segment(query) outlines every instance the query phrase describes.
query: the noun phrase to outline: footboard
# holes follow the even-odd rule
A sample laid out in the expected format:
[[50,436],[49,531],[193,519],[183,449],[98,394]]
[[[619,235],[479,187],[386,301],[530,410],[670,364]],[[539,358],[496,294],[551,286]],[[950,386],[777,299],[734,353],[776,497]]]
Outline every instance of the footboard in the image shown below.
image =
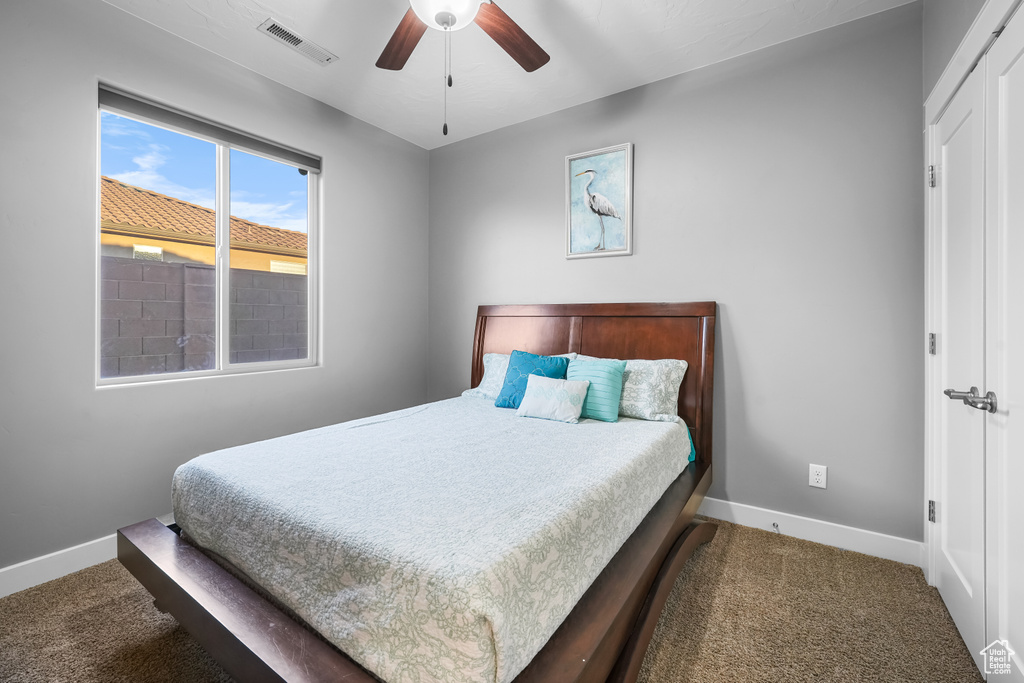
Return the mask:
[[118,530],[118,559],[154,597],[157,608],[170,613],[236,680],[256,683],[286,681],[290,683],[375,683],[376,679],[310,631],[294,621],[212,560],[154,518]]

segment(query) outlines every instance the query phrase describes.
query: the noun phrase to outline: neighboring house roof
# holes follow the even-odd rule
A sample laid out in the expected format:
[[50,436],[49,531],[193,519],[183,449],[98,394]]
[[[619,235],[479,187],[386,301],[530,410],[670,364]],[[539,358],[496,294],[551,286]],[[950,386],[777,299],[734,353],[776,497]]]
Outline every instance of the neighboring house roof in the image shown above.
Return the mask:
[[[172,197],[101,176],[101,220],[103,229],[147,235],[203,244],[213,244],[215,233],[215,211]],[[281,253],[305,252],[307,248],[307,235],[301,232],[268,226],[230,216],[231,246],[241,248],[251,247],[261,251]]]

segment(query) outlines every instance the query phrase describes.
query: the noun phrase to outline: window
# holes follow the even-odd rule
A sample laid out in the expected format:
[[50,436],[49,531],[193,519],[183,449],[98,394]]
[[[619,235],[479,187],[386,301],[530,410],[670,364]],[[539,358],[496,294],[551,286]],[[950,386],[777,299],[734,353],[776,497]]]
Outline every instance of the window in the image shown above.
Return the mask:
[[98,375],[100,385],[185,373],[210,374],[306,366],[315,363],[315,294],[317,218],[315,202],[320,159],[100,86],[100,139],[99,304]]
[[163,261],[163,249],[159,246],[141,245],[135,244],[133,247],[133,258],[157,261]]

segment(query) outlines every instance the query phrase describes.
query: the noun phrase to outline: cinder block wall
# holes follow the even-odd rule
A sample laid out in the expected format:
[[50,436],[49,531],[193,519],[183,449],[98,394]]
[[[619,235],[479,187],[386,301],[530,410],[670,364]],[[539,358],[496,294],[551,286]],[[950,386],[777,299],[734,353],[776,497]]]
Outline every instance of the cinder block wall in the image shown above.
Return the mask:
[[[165,263],[103,256],[101,266],[101,378],[209,369],[215,366],[215,272],[213,266],[199,264]],[[230,361],[238,363],[301,358],[307,356],[307,276],[230,269],[231,330]]]
[[307,276],[232,269],[230,278],[231,294],[231,362],[247,362],[304,358],[307,354]]

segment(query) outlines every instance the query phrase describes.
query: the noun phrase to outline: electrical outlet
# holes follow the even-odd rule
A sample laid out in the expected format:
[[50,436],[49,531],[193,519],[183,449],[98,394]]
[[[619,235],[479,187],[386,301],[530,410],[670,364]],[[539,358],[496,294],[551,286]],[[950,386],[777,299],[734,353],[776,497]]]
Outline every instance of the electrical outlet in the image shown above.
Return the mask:
[[809,485],[813,487],[826,488],[827,468],[826,466],[811,464],[809,467]]

